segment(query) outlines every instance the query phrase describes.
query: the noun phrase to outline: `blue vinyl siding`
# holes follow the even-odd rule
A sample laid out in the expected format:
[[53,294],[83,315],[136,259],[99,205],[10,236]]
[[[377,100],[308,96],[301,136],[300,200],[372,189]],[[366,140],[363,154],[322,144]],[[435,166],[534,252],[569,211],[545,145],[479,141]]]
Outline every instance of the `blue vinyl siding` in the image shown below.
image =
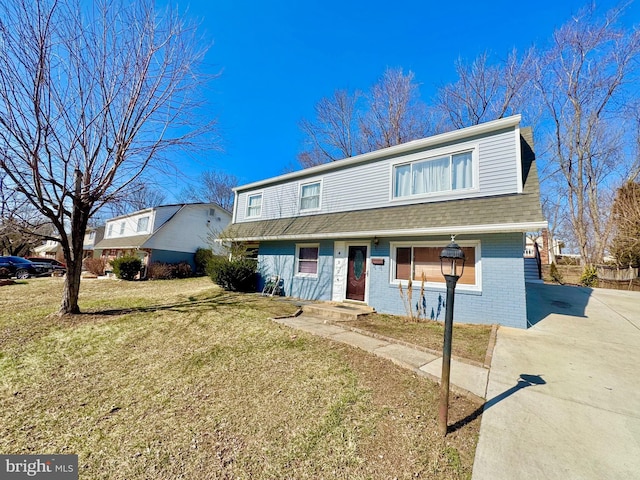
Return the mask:
[[330,300],[333,277],[333,242],[319,242],[318,277],[300,277],[295,275],[296,242],[264,242],[260,243],[258,259],[258,267],[260,278],[258,286],[261,290],[265,279],[270,276],[278,275],[283,281],[284,294],[291,297],[309,300]]

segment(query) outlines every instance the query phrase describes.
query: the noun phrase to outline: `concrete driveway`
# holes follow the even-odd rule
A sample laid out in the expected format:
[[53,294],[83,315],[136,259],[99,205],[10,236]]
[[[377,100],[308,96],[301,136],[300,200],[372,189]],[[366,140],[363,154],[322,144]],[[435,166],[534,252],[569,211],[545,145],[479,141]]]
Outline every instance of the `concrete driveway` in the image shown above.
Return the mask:
[[526,479],[627,479],[640,477],[640,293],[553,285],[527,284],[529,313],[533,325],[528,331],[504,327],[499,328],[488,385],[487,396],[473,471],[473,480]]

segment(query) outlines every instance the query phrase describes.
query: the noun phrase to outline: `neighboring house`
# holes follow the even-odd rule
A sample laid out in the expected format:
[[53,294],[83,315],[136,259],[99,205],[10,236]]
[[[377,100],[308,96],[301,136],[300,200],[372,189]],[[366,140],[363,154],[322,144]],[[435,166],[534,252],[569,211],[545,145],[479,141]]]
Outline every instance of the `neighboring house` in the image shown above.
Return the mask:
[[198,248],[209,248],[211,239],[216,238],[223,229],[230,223],[231,214],[214,203],[196,203],[159,206],[142,210],[107,220],[103,239],[95,245],[95,249],[100,249],[104,258],[111,259],[127,255],[136,255],[140,257],[146,267],[154,262],[171,263],[187,262],[194,268],[194,254]]
[[[285,295],[306,299],[341,302],[350,300],[365,303],[384,313],[406,314],[405,300],[410,277],[413,285],[412,310],[419,304],[430,318],[443,319],[446,290],[438,255],[453,235],[466,254],[466,267],[456,289],[455,321],[474,323],[497,323],[523,328],[527,327],[524,264],[525,233],[548,227],[540,207],[539,188],[531,129],[519,127],[521,118],[517,115],[287,174],[235,188],[234,222],[225,234],[228,238],[257,245],[260,277],[280,276]],[[419,298],[423,273],[426,280],[423,298]]]
[[526,240],[524,256],[528,258],[532,258],[536,256],[534,244],[538,246],[537,247],[542,264],[547,265],[556,261],[556,257],[562,255],[562,242],[556,239],[550,240],[549,230],[543,229],[540,234],[535,236],[527,235]]
[[45,243],[34,248],[33,251],[34,256],[51,258],[53,259],[62,260],[64,257],[64,255],[61,244],[59,240],[46,240]]
[[86,258],[101,257],[101,250],[96,250],[95,246],[104,238],[104,233],[105,229],[104,225],[99,227],[87,227],[84,238],[83,243],[83,259]]

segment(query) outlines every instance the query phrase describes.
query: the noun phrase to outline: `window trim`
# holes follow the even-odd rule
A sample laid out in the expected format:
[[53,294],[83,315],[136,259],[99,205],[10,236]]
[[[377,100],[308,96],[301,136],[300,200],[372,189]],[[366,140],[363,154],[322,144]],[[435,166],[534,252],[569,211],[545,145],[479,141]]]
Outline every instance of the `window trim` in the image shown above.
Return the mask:
[[[320,269],[320,243],[300,243],[296,245],[294,268],[294,277],[303,278],[318,278],[318,273]],[[300,258],[300,252],[301,248],[317,248],[318,253],[316,260],[316,273],[307,273],[299,272]]]
[[[457,196],[479,191],[479,142],[467,142],[454,145],[412,154],[397,159],[390,163],[390,188],[389,197],[391,202],[400,202],[410,200],[436,197]],[[396,184],[396,168],[405,165],[409,165],[426,161],[437,160],[447,156],[451,159],[453,155],[464,153],[471,152],[472,156],[472,187],[463,189],[450,189],[441,191],[416,194],[412,194],[405,196],[395,196]]]
[[[408,286],[408,280],[396,279],[395,275],[397,263],[397,247],[430,247],[443,248],[448,242],[444,240],[441,241],[407,241],[391,242],[389,255],[390,261],[389,276],[390,284],[396,286],[401,284],[405,287]],[[476,260],[474,265],[475,269],[475,285],[457,283],[456,290],[475,291],[482,292],[482,265],[481,240],[455,240],[460,247],[474,247]],[[446,284],[443,276],[441,282],[428,281],[425,285],[426,288],[446,289]],[[417,280],[412,280],[414,288],[419,287],[421,282]]]
[[[246,206],[245,213],[245,218],[262,218],[263,203],[264,197],[262,192],[256,192],[251,194],[247,194]],[[254,215],[250,215],[250,206],[251,208],[250,202],[251,198],[255,197],[260,197],[261,201],[260,202],[260,212]]]
[[[322,179],[307,182],[299,184],[298,201],[299,212],[310,212],[317,211],[321,210],[322,202],[322,197],[323,183]],[[318,201],[318,206],[311,208],[302,208],[302,202],[303,198],[302,196],[303,188],[307,186],[311,186],[316,184],[320,185],[319,186]]]
[[[138,217],[136,225],[136,233],[143,233],[149,231],[149,226],[150,218],[147,214],[147,216]],[[141,221],[146,219],[147,222],[144,228],[141,228],[140,225]]]

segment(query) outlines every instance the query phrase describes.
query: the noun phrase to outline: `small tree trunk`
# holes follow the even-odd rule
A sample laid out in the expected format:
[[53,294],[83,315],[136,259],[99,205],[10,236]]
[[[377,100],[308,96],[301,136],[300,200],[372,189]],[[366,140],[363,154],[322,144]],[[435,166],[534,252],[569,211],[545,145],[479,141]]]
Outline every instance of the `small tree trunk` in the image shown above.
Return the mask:
[[82,193],[82,180],[83,176],[81,171],[77,169],[74,171],[75,179],[73,206],[71,221],[71,235],[70,242],[66,237],[62,240],[67,266],[67,270],[62,300],[59,312],[60,315],[69,314],[76,314],[80,313],[78,301],[82,268],[84,235],[85,235],[91,204],[83,200]]
[[81,275],[82,263],[81,258],[80,260],[67,263],[67,270],[59,314],[76,314],[80,313],[78,302]]

